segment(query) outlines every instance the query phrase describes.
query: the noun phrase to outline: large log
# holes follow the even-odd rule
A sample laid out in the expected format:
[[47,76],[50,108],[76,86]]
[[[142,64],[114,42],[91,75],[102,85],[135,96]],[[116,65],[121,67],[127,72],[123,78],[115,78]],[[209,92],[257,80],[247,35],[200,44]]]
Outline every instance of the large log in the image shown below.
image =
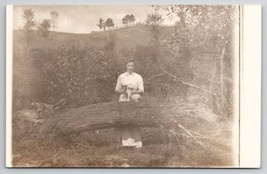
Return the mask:
[[61,134],[67,134],[76,133],[93,130],[100,129],[119,127],[131,126],[148,127],[162,127],[170,129],[181,124],[185,126],[191,126],[195,124],[199,121],[199,118],[191,115],[186,112],[181,108],[178,107],[177,104],[162,102],[110,102],[108,103],[104,103],[94,104],[74,109],[49,117],[43,124],[40,129],[41,133],[45,134],[49,133],[54,132]]

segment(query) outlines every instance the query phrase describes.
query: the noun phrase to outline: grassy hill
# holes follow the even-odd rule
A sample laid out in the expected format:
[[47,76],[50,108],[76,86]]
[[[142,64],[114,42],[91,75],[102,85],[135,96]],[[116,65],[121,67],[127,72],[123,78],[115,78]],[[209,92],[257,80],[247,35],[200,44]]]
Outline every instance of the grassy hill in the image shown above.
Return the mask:
[[[99,48],[103,48],[106,42],[109,38],[109,34],[116,34],[116,49],[119,50],[123,48],[129,49],[133,49],[138,45],[144,46],[150,44],[151,38],[151,29],[149,26],[141,25],[135,25],[137,26],[132,26],[121,28],[105,31],[94,31],[90,33],[86,34],[76,34],[70,33],[56,32],[50,31],[49,36],[44,39],[38,31],[33,31],[33,38],[30,44],[31,48],[39,48],[52,49],[63,44],[87,44],[94,47]],[[18,44],[22,42],[24,35],[23,31],[19,30],[14,30],[14,44]],[[167,35],[172,29],[172,27],[164,26],[161,30],[160,35],[160,39],[164,39]]]

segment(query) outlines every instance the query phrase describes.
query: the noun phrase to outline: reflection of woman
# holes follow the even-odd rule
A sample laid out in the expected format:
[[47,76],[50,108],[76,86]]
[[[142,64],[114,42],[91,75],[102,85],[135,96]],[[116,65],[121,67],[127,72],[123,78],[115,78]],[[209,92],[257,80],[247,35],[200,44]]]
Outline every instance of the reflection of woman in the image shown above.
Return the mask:
[[[141,100],[141,95],[144,91],[143,81],[142,77],[138,74],[134,72],[134,62],[135,61],[131,60],[127,62],[127,72],[124,73],[119,76],[117,82],[115,91],[120,94],[119,102],[133,101],[137,102]],[[129,146],[142,147],[142,139],[140,129],[137,127],[126,127],[128,128],[123,128],[121,136],[122,140],[122,145],[125,146]]]

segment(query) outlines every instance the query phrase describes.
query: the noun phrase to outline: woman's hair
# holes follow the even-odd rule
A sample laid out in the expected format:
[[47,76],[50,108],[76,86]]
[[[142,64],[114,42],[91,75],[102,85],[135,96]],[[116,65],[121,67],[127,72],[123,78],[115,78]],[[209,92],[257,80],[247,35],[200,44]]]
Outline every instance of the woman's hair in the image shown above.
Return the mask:
[[130,62],[136,63],[135,62],[133,59],[128,59],[127,61],[126,59],[126,64],[128,64]]

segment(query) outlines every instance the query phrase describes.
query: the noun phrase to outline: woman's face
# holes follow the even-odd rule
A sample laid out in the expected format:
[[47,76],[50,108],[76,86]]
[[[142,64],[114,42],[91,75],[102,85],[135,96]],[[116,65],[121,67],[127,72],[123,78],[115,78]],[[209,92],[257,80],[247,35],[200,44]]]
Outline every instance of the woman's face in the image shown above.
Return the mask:
[[128,62],[127,65],[127,72],[132,73],[134,70],[134,62]]

